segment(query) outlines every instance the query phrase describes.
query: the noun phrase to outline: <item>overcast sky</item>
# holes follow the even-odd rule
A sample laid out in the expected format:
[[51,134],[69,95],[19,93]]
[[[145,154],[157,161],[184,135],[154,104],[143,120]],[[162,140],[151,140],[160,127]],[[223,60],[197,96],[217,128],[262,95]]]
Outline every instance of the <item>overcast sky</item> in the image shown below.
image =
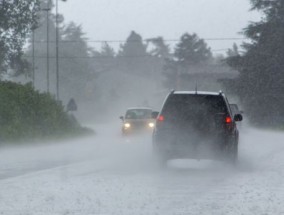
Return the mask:
[[[260,13],[249,11],[250,7],[249,0],[68,0],[68,2],[59,2],[59,12],[63,14],[66,22],[74,21],[77,24],[81,24],[85,33],[87,38],[91,40],[125,40],[133,29],[145,39],[160,36],[167,40],[179,39],[182,34],[186,32],[191,33],[195,32],[202,38],[208,39],[211,38],[240,38],[243,36],[238,33],[251,21],[256,21],[260,19]],[[240,43],[242,41],[227,40],[223,41],[205,40],[215,53],[223,53],[217,50],[230,48],[234,42]],[[112,43],[113,47],[119,44]]]

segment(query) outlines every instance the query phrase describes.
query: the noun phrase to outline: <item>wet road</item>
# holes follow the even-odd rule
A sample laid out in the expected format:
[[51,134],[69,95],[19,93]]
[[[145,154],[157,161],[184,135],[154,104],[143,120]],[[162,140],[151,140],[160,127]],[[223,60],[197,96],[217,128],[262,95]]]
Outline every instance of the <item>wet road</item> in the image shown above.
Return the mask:
[[96,128],[97,136],[46,145],[28,146],[3,148],[0,153],[0,214],[159,214],[280,214],[284,214],[284,207],[282,203],[284,199],[284,133],[242,128],[239,153],[240,157],[239,164],[235,168],[225,163],[206,160],[175,160],[168,162],[168,169],[161,170],[156,167],[152,157],[150,135],[123,139],[115,125],[104,125]]

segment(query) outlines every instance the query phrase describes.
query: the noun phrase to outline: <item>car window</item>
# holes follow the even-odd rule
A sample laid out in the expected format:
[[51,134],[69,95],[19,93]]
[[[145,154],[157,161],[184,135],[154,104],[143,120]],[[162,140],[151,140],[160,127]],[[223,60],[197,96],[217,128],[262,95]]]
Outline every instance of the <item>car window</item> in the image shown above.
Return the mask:
[[125,118],[128,119],[144,119],[151,118],[151,113],[153,112],[149,109],[131,109],[126,112]]

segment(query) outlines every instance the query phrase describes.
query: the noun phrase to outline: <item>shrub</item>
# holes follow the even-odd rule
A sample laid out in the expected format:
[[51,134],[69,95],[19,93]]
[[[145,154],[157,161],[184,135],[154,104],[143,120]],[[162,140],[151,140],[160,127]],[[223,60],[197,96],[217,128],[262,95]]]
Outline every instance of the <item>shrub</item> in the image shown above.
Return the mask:
[[6,82],[0,82],[0,138],[5,141],[24,140],[35,138],[43,138],[67,136],[69,134],[75,134],[86,133],[87,131],[79,125],[79,123],[65,111],[63,106],[54,99],[50,93],[41,93],[33,89],[32,85],[30,83],[23,85],[12,82],[4,81]]

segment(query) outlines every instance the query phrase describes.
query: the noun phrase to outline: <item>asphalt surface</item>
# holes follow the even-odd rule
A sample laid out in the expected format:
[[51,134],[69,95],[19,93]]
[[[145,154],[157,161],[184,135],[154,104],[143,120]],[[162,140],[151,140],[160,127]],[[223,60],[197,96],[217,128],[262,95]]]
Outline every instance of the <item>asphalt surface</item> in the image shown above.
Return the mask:
[[239,164],[235,167],[225,163],[208,160],[169,160],[167,169],[159,169],[155,164],[151,151],[151,135],[142,135],[126,138],[121,136],[120,131],[116,125],[101,125],[96,127],[96,136],[56,143],[32,145],[25,145],[18,147],[5,147],[0,150],[0,214],[160,214],[284,214],[284,207],[282,203],[284,199],[284,184],[283,180],[284,172],[284,133],[280,132],[259,130],[250,128],[241,128],[239,151]]

